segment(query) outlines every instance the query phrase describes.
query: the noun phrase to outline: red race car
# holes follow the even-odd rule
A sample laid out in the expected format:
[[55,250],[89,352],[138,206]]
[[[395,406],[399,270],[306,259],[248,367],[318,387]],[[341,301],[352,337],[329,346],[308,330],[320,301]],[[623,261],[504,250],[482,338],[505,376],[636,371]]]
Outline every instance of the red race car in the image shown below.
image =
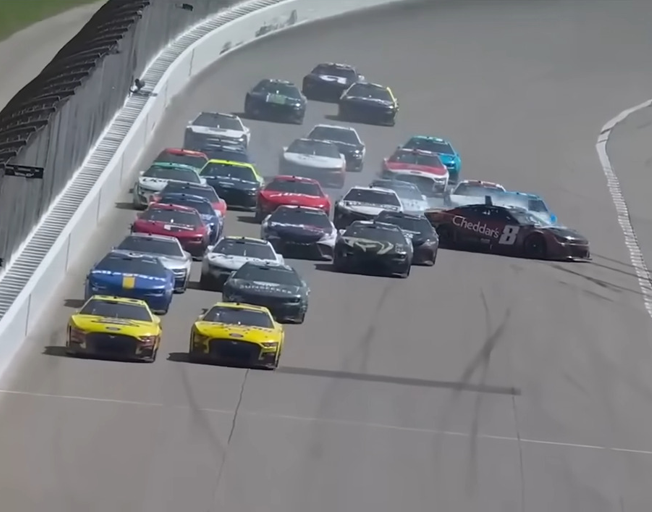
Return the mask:
[[280,175],[275,177],[260,191],[257,199],[256,220],[261,221],[268,215],[275,211],[281,205],[310,207],[322,209],[329,215],[332,207],[330,199],[317,180],[311,178],[299,177],[284,175]]
[[227,210],[227,203],[221,198],[220,198],[214,188],[208,185],[197,184],[193,183],[169,181],[163,190],[156,194],[150,195],[150,204],[159,202],[163,194],[172,193],[180,193],[202,197],[210,202],[214,210],[225,217]]
[[203,168],[209,159],[205,153],[191,150],[174,148],[167,148],[160,153],[155,159],[154,162],[163,162],[187,165],[199,169]]
[[196,259],[200,260],[209,244],[210,234],[210,229],[203,221],[199,213],[195,209],[177,205],[167,204],[150,204],[146,210],[139,215],[131,227],[132,233],[140,233],[170,236],[177,238],[185,251],[189,253]]
[[449,172],[436,153],[421,150],[411,149],[403,149],[399,148],[389,157],[384,159],[382,166],[381,177],[386,178],[390,178],[391,171],[412,170],[425,172],[433,175],[437,182],[438,188],[444,188],[448,185],[449,177]]

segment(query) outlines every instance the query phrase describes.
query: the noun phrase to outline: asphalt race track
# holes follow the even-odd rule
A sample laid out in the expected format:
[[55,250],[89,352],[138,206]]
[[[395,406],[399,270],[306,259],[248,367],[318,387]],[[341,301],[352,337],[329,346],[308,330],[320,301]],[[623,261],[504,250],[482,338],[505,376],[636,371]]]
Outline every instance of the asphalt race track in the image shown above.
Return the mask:
[[[402,105],[396,128],[357,126],[369,147],[365,173],[351,176],[349,184],[368,183],[384,156],[414,132],[449,136],[463,155],[463,176],[503,182],[507,187],[542,193],[564,222],[586,234],[593,243],[593,264],[558,264],[443,251],[435,268],[416,268],[408,280],[338,275],[312,262],[295,262],[313,289],[306,324],[288,327],[288,344],[277,373],[192,365],[183,361],[190,325],[201,309],[219,300],[219,295],[195,290],[177,298],[164,321],[165,335],[158,362],[150,365],[67,359],[61,353],[65,322],[82,295],[83,279],[91,264],[124,235],[134,213],[120,203],[80,260],[40,331],[31,338],[5,381],[0,414],[0,492],[5,510],[16,512],[212,511],[329,512],[333,511],[490,512],[647,512],[652,502],[650,326],[594,147],[599,128],[617,113],[648,98],[652,81],[652,10],[646,0],[430,1],[422,5],[377,11],[280,34],[226,58],[172,107],[148,159],[164,147],[180,144],[184,123],[202,109],[241,111],[245,90],[265,75],[299,80],[318,60],[346,61],[359,65],[367,78],[392,85]],[[274,174],[280,148],[335,112],[332,105],[310,103],[304,127],[251,121],[254,154],[263,174]],[[257,235],[258,227],[245,215],[229,212],[228,234]]]

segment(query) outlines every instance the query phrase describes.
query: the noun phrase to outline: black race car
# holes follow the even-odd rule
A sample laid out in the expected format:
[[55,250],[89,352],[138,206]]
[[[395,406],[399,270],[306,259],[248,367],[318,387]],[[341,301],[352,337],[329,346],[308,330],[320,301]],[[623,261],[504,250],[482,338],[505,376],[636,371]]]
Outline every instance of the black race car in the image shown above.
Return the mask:
[[344,121],[359,122],[383,125],[394,126],[399,108],[398,103],[390,88],[382,85],[366,82],[358,82],[351,86],[342,96],[339,101],[339,118]]
[[429,266],[434,265],[436,261],[439,243],[439,238],[437,233],[428,220],[422,215],[414,215],[405,213],[385,211],[378,215],[376,222],[391,224],[400,228],[410,237],[414,251],[413,264],[417,264]]
[[207,184],[214,188],[219,197],[224,200],[229,208],[238,208],[246,210],[255,210],[257,205],[257,197],[262,185],[261,180],[257,175],[252,165],[242,162],[215,160],[210,160],[201,171],[200,176],[205,179]]
[[269,79],[263,79],[246,94],[244,109],[245,114],[248,118],[290,122],[297,124],[302,124],[305,116],[307,101],[294,83],[285,80]]
[[353,127],[323,124],[317,124],[305,137],[309,139],[330,142],[336,145],[340,153],[343,154],[346,160],[346,170],[352,172],[361,172],[363,168],[366,151],[365,145]]
[[310,73],[303,78],[302,89],[303,94],[309,99],[325,101],[337,101],[345,90],[349,88],[352,84],[365,79],[365,77],[358,73],[354,67],[346,64],[334,63],[320,63]]
[[310,290],[293,267],[279,264],[247,262],[230,276],[223,285],[222,295],[224,302],[237,302],[267,307],[278,322],[287,323],[303,323],[308,307]]
[[333,263],[335,270],[339,272],[356,271],[375,271],[382,274],[399,276],[405,278],[409,277],[413,259],[413,250],[412,245],[406,234],[397,226],[390,224],[379,223],[375,221],[355,221],[345,230],[340,233],[335,246]]
[[277,208],[274,212],[265,219],[261,226],[261,238],[270,242],[278,252],[288,257],[292,255],[307,257],[315,257],[328,260],[332,259],[335,242],[337,235],[337,231],[324,210],[310,207],[283,205]]

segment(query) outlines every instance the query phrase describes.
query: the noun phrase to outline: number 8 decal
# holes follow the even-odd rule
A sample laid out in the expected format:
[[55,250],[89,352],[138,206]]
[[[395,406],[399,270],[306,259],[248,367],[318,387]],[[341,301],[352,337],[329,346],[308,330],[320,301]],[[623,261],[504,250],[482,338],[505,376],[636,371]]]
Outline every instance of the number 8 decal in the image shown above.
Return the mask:
[[499,244],[504,245],[513,245],[516,241],[517,237],[520,227],[512,225],[506,225],[504,228],[499,240]]

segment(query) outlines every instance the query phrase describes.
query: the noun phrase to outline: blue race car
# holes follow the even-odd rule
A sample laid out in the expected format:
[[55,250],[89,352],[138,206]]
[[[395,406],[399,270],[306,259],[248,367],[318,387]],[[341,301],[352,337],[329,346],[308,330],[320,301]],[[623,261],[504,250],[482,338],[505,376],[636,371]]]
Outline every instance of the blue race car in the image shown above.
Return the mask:
[[399,147],[403,149],[416,149],[436,153],[442,162],[447,168],[449,172],[449,183],[454,184],[459,183],[461,168],[461,160],[460,156],[449,141],[445,139],[437,137],[420,135],[416,135],[409,138],[407,142]]
[[163,191],[158,202],[160,204],[170,204],[193,208],[199,212],[203,222],[211,229],[210,240],[210,244],[214,244],[221,238],[224,227],[224,222],[223,217],[216,212],[211,202],[206,198],[196,195],[176,192],[170,193]]
[[112,251],[93,267],[87,276],[85,290],[85,299],[87,300],[94,295],[109,295],[144,300],[155,314],[166,314],[171,304],[174,291],[175,281],[174,273],[163,265],[159,259],[147,256],[133,255]]
[[536,218],[546,225],[556,225],[558,222],[558,218],[550,209],[542,197],[538,195],[534,194],[515,191],[502,192],[496,199],[494,203],[502,203],[509,206],[515,206],[525,208]]

